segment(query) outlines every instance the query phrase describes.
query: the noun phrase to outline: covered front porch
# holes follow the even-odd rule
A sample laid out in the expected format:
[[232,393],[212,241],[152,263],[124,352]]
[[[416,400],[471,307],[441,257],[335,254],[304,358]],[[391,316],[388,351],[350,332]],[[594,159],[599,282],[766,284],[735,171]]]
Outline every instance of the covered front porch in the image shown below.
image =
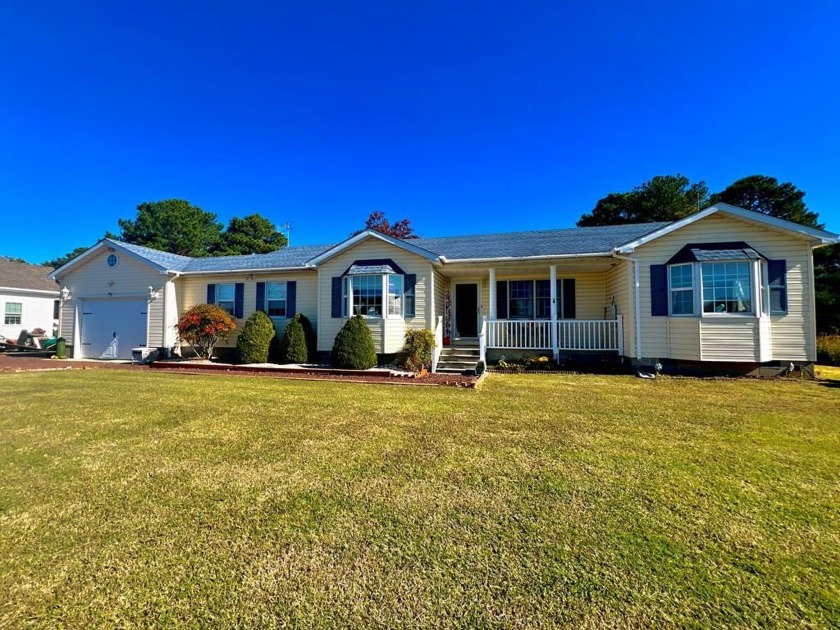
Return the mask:
[[550,261],[546,264],[514,262],[483,268],[467,265],[447,269],[447,277],[440,282],[443,310],[436,322],[435,333],[437,341],[436,360],[446,346],[473,347],[477,360],[486,361],[488,351],[534,352],[549,353],[555,358],[576,353],[605,353],[624,354],[624,318],[621,308],[627,308],[630,276],[623,261],[607,257]]

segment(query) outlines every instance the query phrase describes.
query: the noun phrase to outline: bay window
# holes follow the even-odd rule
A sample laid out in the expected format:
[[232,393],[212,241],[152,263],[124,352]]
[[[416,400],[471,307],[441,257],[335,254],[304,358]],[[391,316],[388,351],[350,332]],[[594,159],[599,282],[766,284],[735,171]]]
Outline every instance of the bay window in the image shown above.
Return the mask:
[[406,316],[406,304],[408,296],[405,290],[403,275],[395,274],[355,274],[342,277],[342,316],[359,315],[372,318],[393,317],[401,317]]
[[676,316],[689,315],[694,315],[694,265],[690,264],[684,264],[672,265],[670,268],[670,279],[669,279],[671,314]]

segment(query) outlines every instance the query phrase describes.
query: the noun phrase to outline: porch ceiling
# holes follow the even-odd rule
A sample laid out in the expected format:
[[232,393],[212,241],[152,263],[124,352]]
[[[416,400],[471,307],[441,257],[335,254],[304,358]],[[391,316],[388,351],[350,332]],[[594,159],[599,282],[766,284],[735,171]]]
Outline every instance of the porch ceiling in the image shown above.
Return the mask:
[[620,262],[612,257],[592,257],[586,258],[559,259],[540,261],[521,261],[477,263],[448,263],[437,267],[443,275],[450,278],[472,278],[489,276],[489,268],[495,268],[498,276],[510,275],[531,274],[538,276],[549,276],[549,265],[556,264],[558,277],[587,272],[605,272]]

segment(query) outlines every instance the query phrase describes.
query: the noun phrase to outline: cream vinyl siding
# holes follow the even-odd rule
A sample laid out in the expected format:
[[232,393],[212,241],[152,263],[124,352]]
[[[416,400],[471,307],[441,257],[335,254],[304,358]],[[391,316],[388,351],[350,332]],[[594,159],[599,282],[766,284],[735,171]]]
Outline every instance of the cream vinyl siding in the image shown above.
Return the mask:
[[624,355],[629,356],[635,356],[635,334],[633,313],[635,312],[634,276],[633,264],[627,261],[616,259],[617,264],[605,273],[605,300],[608,316],[611,316],[610,305],[615,300],[617,315],[623,316]]
[[[243,283],[244,287],[243,318],[235,320],[237,328],[220,347],[234,347],[240,330],[246,319],[256,311],[256,282],[296,282],[296,312],[302,313],[312,321],[313,326],[318,330],[317,295],[317,273],[313,271],[224,274],[185,276],[181,278],[181,291],[180,310],[181,314],[194,305],[207,303],[207,284],[228,284]],[[279,335],[283,334],[288,318],[271,318]]]
[[701,346],[701,359],[705,361],[738,362],[758,362],[758,318],[748,317],[721,318],[705,318],[699,319]]
[[[436,326],[438,317],[445,317],[445,299],[447,294],[450,290],[449,279],[444,276],[437,270],[433,270],[434,276],[434,290],[435,294],[431,302],[433,306],[432,329]],[[444,334],[449,334],[445,330]]]
[[147,346],[152,347],[162,344],[164,323],[163,318],[164,286],[167,281],[167,276],[146,263],[125,252],[117,251],[119,262],[118,266],[113,268],[107,266],[106,260],[109,253],[106,247],[102,249],[69,271],[59,279],[62,285],[66,286],[70,293],[70,299],[64,302],[61,309],[61,334],[67,341],[68,346],[77,349],[76,325],[79,321],[75,313],[80,299],[88,298],[129,297],[149,299],[149,286],[160,295],[149,304],[147,334]]
[[672,317],[667,319],[668,358],[692,361],[701,361],[700,334],[700,326],[698,318],[690,317]]
[[[664,264],[680,249],[688,243],[744,241],[769,259],[785,259],[787,266],[788,315],[771,317],[772,360],[815,360],[815,332],[812,322],[813,306],[810,302],[808,269],[811,250],[807,243],[786,233],[718,214],[714,214],[642,246],[632,256],[641,261],[641,305],[642,353],[645,358],[674,358],[669,348],[681,345],[668,330],[669,320],[685,318],[651,317],[650,265]],[[745,345],[757,330],[756,318],[732,317],[727,319],[733,335],[733,347],[729,357],[723,358],[718,334],[722,329],[709,327],[699,327],[702,360],[746,360],[738,358],[746,355]],[[626,313],[627,324],[634,320],[635,310]],[[716,318],[704,317],[703,322]]]
[[373,237],[368,238],[320,264],[318,272],[319,276],[318,288],[320,295],[320,324],[317,333],[319,351],[331,351],[335,337],[347,319],[331,317],[332,299],[332,278],[341,276],[355,260],[380,259],[390,259],[400,266],[406,274],[416,274],[415,297],[415,317],[403,319],[393,316],[385,319],[371,318],[365,320],[372,331],[376,352],[382,354],[396,353],[402,348],[406,329],[433,329],[433,325],[427,320],[430,309],[427,302],[429,298],[428,293],[431,285],[432,267],[429,261],[422,257]]

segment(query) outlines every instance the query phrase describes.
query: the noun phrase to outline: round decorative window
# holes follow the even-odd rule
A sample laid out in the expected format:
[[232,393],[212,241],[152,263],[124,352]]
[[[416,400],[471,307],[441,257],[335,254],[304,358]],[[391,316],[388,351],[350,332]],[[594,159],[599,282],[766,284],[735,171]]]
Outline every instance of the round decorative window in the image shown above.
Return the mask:
[[110,253],[107,258],[107,265],[112,268],[116,267],[118,265],[119,261],[119,260],[118,256],[114,253]]

